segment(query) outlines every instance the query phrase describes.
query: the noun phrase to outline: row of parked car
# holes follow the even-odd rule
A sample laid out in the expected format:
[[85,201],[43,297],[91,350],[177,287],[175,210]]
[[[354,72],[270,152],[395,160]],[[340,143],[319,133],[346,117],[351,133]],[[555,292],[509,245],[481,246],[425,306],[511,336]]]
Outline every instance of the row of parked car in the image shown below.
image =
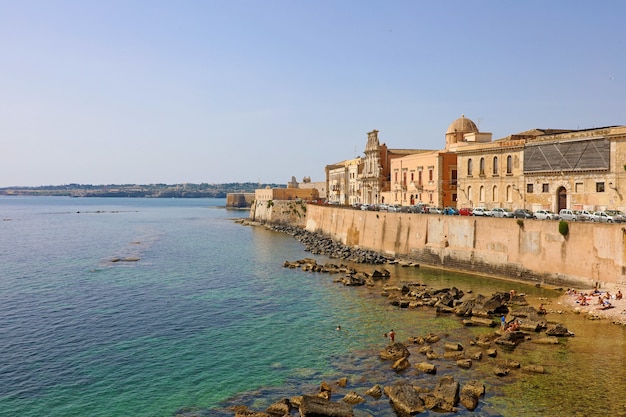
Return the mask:
[[586,210],[576,210],[564,209],[560,210],[558,214],[545,209],[540,209],[533,212],[527,209],[520,209],[512,210],[504,208],[495,208],[489,209],[482,207],[457,209],[452,207],[439,208],[435,207],[431,207],[425,204],[419,204],[412,206],[391,205],[383,204],[372,205],[364,204],[359,204],[352,207],[364,210],[415,213],[472,216],[478,216],[502,218],[514,218],[548,220],[583,221],[610,223],[621,223],[626,222],[626,214],[618,210],[609,210],[594,212],[590,212]]

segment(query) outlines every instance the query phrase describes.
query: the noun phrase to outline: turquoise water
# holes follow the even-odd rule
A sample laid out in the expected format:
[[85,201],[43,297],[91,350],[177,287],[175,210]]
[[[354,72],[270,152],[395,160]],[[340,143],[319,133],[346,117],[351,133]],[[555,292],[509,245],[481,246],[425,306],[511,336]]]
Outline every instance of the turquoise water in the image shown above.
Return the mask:
[[[381,335],[393,327],[400,338],[432,332],[467,339],[484,330],[464,328],[455,317],[437,316],[431,308],[408,312],[391,306],[380,295],[381,288],[348,288],[335,283],[332,276],[283,268],[282,263],[310,256],[295,239],[257,227],[240,226],[233,219],[248,216],[248,212],[225,210],[223,199],[119,199],[36,197],[0,197],[0,416],[172,416],[184,409],[201,415],[232,416],[231,405],[245,404],[261,410],[275,400],[315,390],[321,381],[349,375],[354,390],[393,380],[395,375],[382,366],[375,355],[386,342]],[[543,377],[523,377],[519,382],[533,400],[525,402],[507,392],[515,386],[493,378],[487,369],[462,374],[454,367],[443,367],[440,374],[453,373],[459,380],[481,377],[489,384],[489,393],[475,415],[571,415],[585,410],[586,394],[573,395],[568,388],[584,386],[576,368],[581,360],[584,373],[600,368],[607,380],[585,385],[593,400],[615,399],[617,382],[624,380],[624,330],[601,325],[592,331],[611,336],[611,343],[598,347],[575,316],[567,323],[577,331],[577,339],[551,350],[529,346],[520,348],[514,355],[552,364],[557,371]],[[530,298],[554,296],[549,291],[517,284],[431,270],[393,267],[391,284],[414,279],[439,287],[452,286],[483,293],[514,288],[528,293]],[[356,407],[357,412],[380,416],[394,416],[384,398]],[[566,394],[570,404],[555,412],[552,403]],[[566,388],[554,388],[567,375]],[[623,409],[612,400],[614,411]]]

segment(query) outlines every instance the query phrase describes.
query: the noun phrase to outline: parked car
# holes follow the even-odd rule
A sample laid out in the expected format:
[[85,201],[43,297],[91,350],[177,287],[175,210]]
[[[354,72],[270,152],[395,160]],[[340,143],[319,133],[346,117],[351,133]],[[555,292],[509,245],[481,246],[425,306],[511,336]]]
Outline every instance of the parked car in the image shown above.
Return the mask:
[[621,223],[626,222],[626,214],[619,210],[604,210],[606,211],[604,212],[613,217],[613,221],[617,223]]
[[369,210],[369,204],[361,204],[360,209],[365,211]]
[[513,217],[516,218],[527,219],[531,219],[535,218],[533,213],[529,210],[525,209],[515,209],[513,213]]
[[576,212],[570,209],[561,209],[559,212],[559,219],[567,221],[574,221],[578,220],[578,216],[577,216]]
[[514,213],[510,210],[505,208],[501,208],[497,207],[499,208],[493,208],[490,210],[491,214],[493,217],[504,218],[512,218]]
[[459,215],[464,216],[471,216],[473,212],[472,208],[469,208],[466,207],[459,209]]
[[459,213],[457,209],[453,207],[446,207],[445,209],[444,207],[443,214],[446,215],[458,215]]
[[473,216],[490,216],[490,214],[486,208],[482,207],[477,207],[473,209]]
[[590,221],[592,216],[592,213],[586,210],[579,210],[575,211],[577,217],[577,221]]
[[540,209],[541,210],[536,210],[534,213],[534,217],[540,220],[556,220],[559,218],[558,214],[551,212],[550,210]]
[[430,207],[428,211],[429,214],[443,214],[443,209],[438,207]]
[[411,206],[411,207],[410,211],[414,213],[419,213],[424,214],[428,213],[429,209],[429,206],[426,204],[422,203],[418,203],[418,204]]
[[389,212],[398,212],[401,206],[397,204],[392,204],[394,205],[388,205],[387,210]]
[[624,218],[619,215],[613,215],[608,213],[615,211],[609,211],[594,212],[591,217],[591,221],[595,222],[604,223],[619,223],[624,222]]

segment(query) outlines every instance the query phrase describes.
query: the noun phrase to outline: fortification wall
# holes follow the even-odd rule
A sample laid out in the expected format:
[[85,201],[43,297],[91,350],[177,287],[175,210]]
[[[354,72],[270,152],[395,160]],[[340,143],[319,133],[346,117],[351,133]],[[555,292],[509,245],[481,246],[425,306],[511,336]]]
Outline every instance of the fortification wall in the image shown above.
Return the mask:
[[245,208],[250,207],[254,201],[255,197],[255,193],[227,193],[226,198],[226,207],[233,208]]
[[501,277],[514,278],[536,283],[569,286],[601,283],[626,284],[626,229],[618,224],[604,224],[573,222],[569,223],[569,233],[565,236],[559,234],[559,221],[524,220],[521,225],[514,219],[429,215],[364,211],[328,206],[309,205],[304,226],[307,230],[323,234],[348,245],[406,258],[426,265]]
[[250,216],[250,220],[276,224],[288,224],[300,227],[305,227],[307,210],[309,206],[305,201],[299,200],[269,200],[265,201],[255,200],[251,207]]

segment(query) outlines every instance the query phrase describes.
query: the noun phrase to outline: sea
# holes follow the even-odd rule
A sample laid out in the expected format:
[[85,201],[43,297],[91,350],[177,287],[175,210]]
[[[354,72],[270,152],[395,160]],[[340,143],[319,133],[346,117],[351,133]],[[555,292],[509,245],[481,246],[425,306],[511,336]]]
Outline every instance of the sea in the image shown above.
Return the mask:
[[[439,377],[450,374],[461,383],[475,378],[483,382],[488,390],[473,413],[460,406],[457,415],[488,416],[583,416],[595,414],[626,415],[623,383],[626,379],[626,332],[622,326],[604,322],[590,322],[577,315],[558,311],[558,289],[420,267],[350,265],[361,270],[388,269],[392,278],[374,287],[347,287],[337,283],[337,276],[286,268],[283,263],[309,257],[320,263],[346,263],[310,253],[294,238],[262,227],[242,225],[236,220],[249,217],[249,211],[225,209],[225,199],[88,198],[1,196],[0,205],[0,417],[109,417],[234,416],[234,405],[261,411],[277,400],[318,391],[321,382],[349,378],[343,392],[354,391],[362,395],[369,387],[405,380],[431,389]],[[438,376],[421,375],[412,369],[399,375],[377,357],[388,341],[383,335],[394,328],[398,340],[435,333],[445,341],[468,341],[493,329],[465,327],[455,316],[437,314],[433,308],[401,309],[390,304],[383,295],[383,285],[399,286],[409,281],[437,288],[456,287],[470,294],[515,290],[526,295],[530,303],[547,303],[551,319],[564,323],[576,335],[555,345],[522,344],[514,350],[475,363],[471,370],[463,370],[450,361],[438,363]],[[546,374],[528,374],[516,370],[506,377],[494,376],[493,365],[498,359],[545,366]],[[385,395],[354,407],[355,416],[396,416]]]

